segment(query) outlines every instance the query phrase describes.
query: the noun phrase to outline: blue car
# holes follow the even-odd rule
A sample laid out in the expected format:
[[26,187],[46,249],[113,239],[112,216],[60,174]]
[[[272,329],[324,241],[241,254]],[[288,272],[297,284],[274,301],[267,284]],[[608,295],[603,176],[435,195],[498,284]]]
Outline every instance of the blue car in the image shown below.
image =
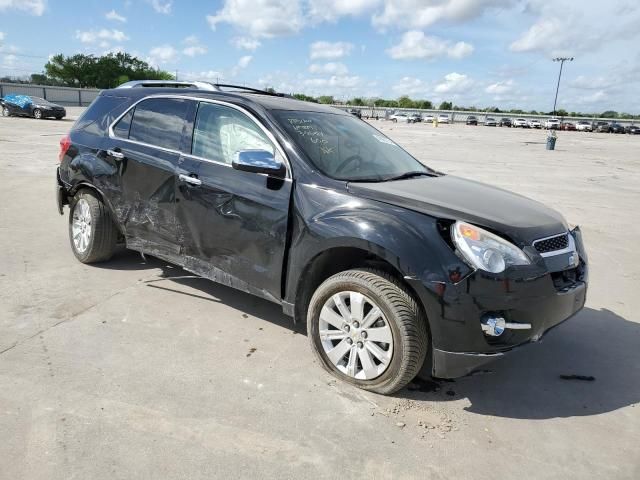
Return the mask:
[[0,103],[2,110],[2,116],[26,116],[38,119],[49,118],[55,118],[59,120],[66,116],[66,112],[65,108],[42,98],[33,96],[9,94],[0,99]]

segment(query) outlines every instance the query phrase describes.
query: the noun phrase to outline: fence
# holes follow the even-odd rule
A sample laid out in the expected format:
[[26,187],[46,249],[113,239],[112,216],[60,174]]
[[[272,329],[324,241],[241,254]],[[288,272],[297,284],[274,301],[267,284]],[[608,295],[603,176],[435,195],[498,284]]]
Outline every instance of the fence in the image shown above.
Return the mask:
[[11,94],[27,95],[45,98],[51,102],[65,106],[88,106],[98,95],[101,90],[95,89],[88,89],[68,87],[44,86],[28,84],[0,83],[0,97]]

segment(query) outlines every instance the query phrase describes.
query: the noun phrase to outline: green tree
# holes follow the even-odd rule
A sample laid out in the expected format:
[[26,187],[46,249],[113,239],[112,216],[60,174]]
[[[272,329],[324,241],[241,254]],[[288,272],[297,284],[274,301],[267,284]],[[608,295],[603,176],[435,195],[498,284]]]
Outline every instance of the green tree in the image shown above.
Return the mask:
[[48,78],[61,82],[68,86],[107,88],[117,87],[125,78],[129,80],[171,80],[175,77],[167,72],[155,69],[145,62],[127,53],[119,52],[98,57],[91,55],[78,54],[66,57],[62,54],[55,55],[45,66],[45,71]]
[[298,93],[293,95],[294,98],[299,100],[304,101],[316,103],[318,103],[318,101],[313,97]]
[[604,112],[599,116],[602,118],[618,118],[619,115],[618,112],[609,110]]
[[439,108],[441,110],[452,110],[453,104],[452,106],[452,102],[443,101],[440,105]]
[[335,102],[334,97],[332,96],[328,96],[324,95],[326,96],[319,96],[317,99],[319,103],[324,104],[334,104]]
[[408,96],[404,95],[400,97],[399,97],[397,102],[399,107],[402,108],[414,108],[415,106],[414,102],[408,97]]
[[357,97],[352,99],[347,102],[348,105],[357,106],[365,106],[365,103],[362,98]]

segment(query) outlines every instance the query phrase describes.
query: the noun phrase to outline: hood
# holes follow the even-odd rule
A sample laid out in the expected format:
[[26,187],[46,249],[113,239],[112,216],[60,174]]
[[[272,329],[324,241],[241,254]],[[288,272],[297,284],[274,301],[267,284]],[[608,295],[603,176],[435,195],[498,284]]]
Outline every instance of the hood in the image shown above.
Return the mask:
[[563,216],[556,211],[538,202],[517,194],[481,183],[449,175],[434,177],[419,177],[403,180],[375,183],[348,183],[348,190],[355,195],[423,213],[438,218],[461,220],[494,230],[507,236],[520,246],[529,245],[537,239],[564,232],[568,228]]

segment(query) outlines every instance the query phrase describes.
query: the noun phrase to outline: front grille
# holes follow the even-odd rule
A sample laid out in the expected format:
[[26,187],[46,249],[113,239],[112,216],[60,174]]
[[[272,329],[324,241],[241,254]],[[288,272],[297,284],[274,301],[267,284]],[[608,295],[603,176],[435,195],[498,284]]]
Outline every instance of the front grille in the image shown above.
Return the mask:
[[567,233],[534,242],[534,248],[540,253],[545,253],[564,249],[568,247],[569,243],[568,234]]

